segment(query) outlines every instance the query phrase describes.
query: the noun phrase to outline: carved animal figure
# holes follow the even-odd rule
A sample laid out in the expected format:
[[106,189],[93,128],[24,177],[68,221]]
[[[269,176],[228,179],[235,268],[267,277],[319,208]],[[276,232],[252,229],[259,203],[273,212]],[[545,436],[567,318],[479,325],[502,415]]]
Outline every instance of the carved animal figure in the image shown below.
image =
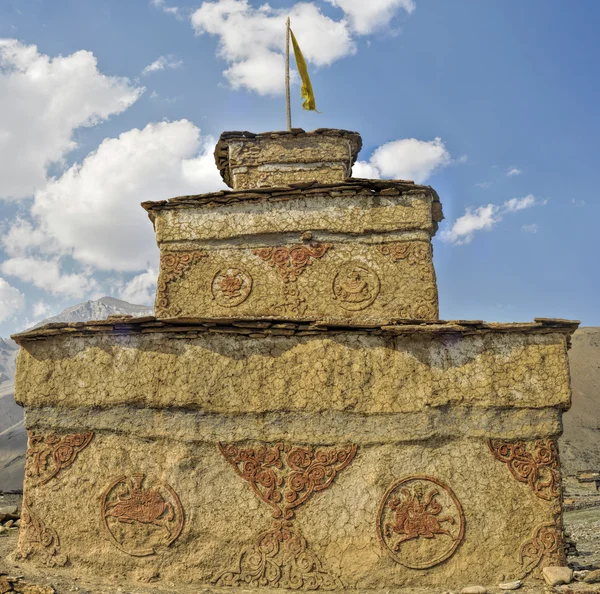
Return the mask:
[[118,501],[106,509],[106,516],[113,517],[121,522],[130,524],[136,522],[154,525],[165,528],[170,534],[170,528],[164,523],[173,521],[175,517],[175,513],[171,504],[165,501],[161,494],[157,490],[149,489],[143,489],[141,486],[141,477],[135,477],[133,485],[124,492],[117,496]]
[[389,504],[389,508],[395,512],[395,522],[385,524],[385,534],[388,538],[392,536],[392,532],[399,534],[401,538],[394,544],[394,550],[398,551],[402,543],[419,537],[428,538],[433,538],[438,534],[444,534],[454,539],[450,532],[442,527],[442,523],[447,522],[455,525],[455,519],[450,516],[439,516],[442,510],[442,505],[435,499],[439,494],[439,489],[432,488],[425,494],[422,485],[417,484],[412,493],[406,486],[399,490],[402,498],[394,497]]

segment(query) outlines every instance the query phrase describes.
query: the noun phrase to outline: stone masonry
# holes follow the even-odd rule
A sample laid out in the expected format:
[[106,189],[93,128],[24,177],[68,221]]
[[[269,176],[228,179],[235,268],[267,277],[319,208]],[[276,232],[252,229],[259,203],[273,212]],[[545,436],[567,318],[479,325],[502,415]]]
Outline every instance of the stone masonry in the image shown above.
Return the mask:
[[561,415],[571,405],[567,347],[578,322],[549,319],[510,324],[440,320],[431,240],[443,215],[436,192],[408,181],[379,181],[348,178],[362,141],[357,133],[335,130],[265,134],[223,133],[215,151],[216,162],[231,191],[142,203],[155,227],[161,255],[155,317],[49,325],[13,337],[20,344],[15,397],[25,408],[29,435],[22,529],[16,556],[23,562],[120,584],[152,581],[225,591],[274,589],[411,591],[415,588],[456,588],[475,583],[486,586],[517,579],[536,582],[544,566],[564,564],[560,465],[556,441],[562,430]]

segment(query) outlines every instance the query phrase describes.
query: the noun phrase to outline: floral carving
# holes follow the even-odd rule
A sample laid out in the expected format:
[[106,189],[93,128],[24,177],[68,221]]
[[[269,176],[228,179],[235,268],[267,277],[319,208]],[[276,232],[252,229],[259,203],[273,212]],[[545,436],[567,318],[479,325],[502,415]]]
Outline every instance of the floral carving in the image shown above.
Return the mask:
[[381,246],[381,250],[384,255],[389,255],[393,258],[394,262],[405,260],[412,266],[418,265],[423,262],[428,262],[432,260],[431,246],[428,242],[418,241],[416,242],[408,242],[386,243]]
[[33,478],[38,484],[43,485],[59,474],[63,470],[72,465],[78,455],[92,440],[93,432],[85,432],[60,436],[54,434],[40,435],[28,432],[28,447],[26,452],[27,460],[27,475]]
[[381,253],[391,256],[394,262],[405,261],[413,268],[417,279],[425,285],[414,297],[401,306],[401,317],[422,320],[434,320],[438,318],[438,296],[435,271],[432,260],[432,248],[430,243],[422,241],[389,243],[381,245]]
[[406,567],[414,569],[424,569],[432,567],[449,558],[456,550],[464,536],[464,517],[461,505],[449,487],[433,477],[423,476],[409,476],[394,483],[385,494],[379,509],[377,524],[378,536],[387,553],[397,562]]
[[300,297],[296,282],[307,267],[312,264],[312,260],[322,258],[333,245],[329,243],[313,243],[311,244],[261,248],[254,250],[255,254],[270,266],[276,268],[283,281],[284,302],[275,307],[280,310],[288,310],[300,316],[306,310],[305,299]]
[[162,252],[160,258],[160,274],[157,286],[157,308],[168,308],[170,304],[169,289],[169,284],[183,277],[185,273],[191,266],[207,256],[204,250],[190,252]]
[[490,450],[496,459],[506,464],[511,473],[519,482],[528,484],[537,497],[549,501],[561,497],[561,487],[560,466],[558,456],[558,447],[554,438],[538,439],[534,442],[514,441],[505,441],[498,439],[490,439],[488,443]]
[[145,556],[154,554],[159,546],[168,547],[180,536],[184,523],[184,512],[179,498],[171,486],[165,483],[159,483],[150,488],[143,488],[144,474],[137,474],[130,477],[122,476],[112,482],[102,496],[101,513],[102,525],[113,543],[121,550],[133,556]]
[[564,565],[566,561],[563,543],[563,533],[560,525],[551,522],[543,524],[535,529],[533,536],[528,540],[523,543],[519,550],[518,557],[519,562],[523,567],[526,576],[539,566],[559,566]]
[[60,541],[57,532],[52,528],[45,525],[41,518],[32,512],[30,504],[24,498],[21,515],[21,528],[17,554],[17,558],[27,559],[31,557],[36,557],[45,565],[50,567],[63,566],[68,562],[68,557],[60,552]]
[[344,309],[352,311],[356,311],[364,309],[370,306],[374,301],[378,295],[380,290],[380,283],[379,278],[375,272],[365,265],[359,262],[349,262],[342,265],[333,280],[332,287],[332,292],[335,299],[339,300],[340,306]]
[[234,307],[239,305],[245,301],[251,293],[253,281],[249,273],[243,269],[234,267],[217,271],[214,276],[211,285],[212,298],[220,305],[224,307]]
[[255,494],[272,508],[273,528],[259,535],[256,541],[243,550],[234,570],[224,572],[215,578],[215,584],[222,586],[265,586],[298,589],[332,589],[341,587],[340,580],[324,570],[320,561],[310,550],[304,537],[293,527],[296,509],[307,501],[313,493],[323,490],[330,486],[337,474],[349,464],[356,454],[357,446],[352,445],[336,448],[318,448],[293,446],[281,443],[276,444],[241,447],[232,444],[219,444],[219,450],[240,476],[248,482]]

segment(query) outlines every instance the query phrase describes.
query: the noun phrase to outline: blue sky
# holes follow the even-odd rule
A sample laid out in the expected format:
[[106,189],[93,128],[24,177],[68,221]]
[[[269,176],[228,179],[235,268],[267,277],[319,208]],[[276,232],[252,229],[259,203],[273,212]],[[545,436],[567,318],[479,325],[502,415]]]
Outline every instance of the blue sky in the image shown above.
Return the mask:
[[442,318],[514,321],[553,316],[580,319],[586,325],[600,325],[596,224],[600,210],[595,194],[600,182],[598,80],[600,4],[594,0],[526,0],[380,0],[377,9],[360,0],[271,1],[268,7],[252,0],[126,0],[2,0],[0,14],[0,336],[4,336],[79,301],[108,294],[139,302],[152,300],[158,259],[152,228],[138,202],[221,188],[212,159],[213,142],[223,130],[277,131],[285,126],[282,77],[283,20],[288,13],[308,62],[320,114],[301,112],[298,86],[292,90],[294,126],[310,130],[321,126],[360,131],[364,144],[357,173],[383,177],[412,177],[438,190],[446,216],[434,241]]

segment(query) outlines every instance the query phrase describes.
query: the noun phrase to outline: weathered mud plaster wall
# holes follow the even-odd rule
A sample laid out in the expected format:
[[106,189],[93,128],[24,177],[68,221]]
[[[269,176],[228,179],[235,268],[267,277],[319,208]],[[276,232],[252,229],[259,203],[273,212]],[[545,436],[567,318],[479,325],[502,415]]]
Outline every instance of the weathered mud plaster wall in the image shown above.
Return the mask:
[[346,180],[361,144],[357,133],[327,130],[294,132],[270,134],[224,133],[214,154],[224,179],[235,190],[143,204],[154,224],[161,253],[155,318],[117,318],[83,324],[54,324],[14,337],[22,346],[17,365],[16,399],[25,406],[29,435],[23,520],[17,555],[24,561],[113,582],[161,580],[164,584],[226,587],[340,590],[450,588],[538,576],[541,567],[564,563],[560,471],[556,439],[561,433],[561,414],[571,404],[567,349],[575,321],[538,319],[528,325],[439,320],[431,240],[443,215],[434,190],[406,181]]
[[430,240],[443,216],[437,194],[430,188],[405,182],[380,182],[353,180],[343,185],[317,186],[305,189],[272,189],[258,193],[245,191],[176,198],[161,203],[143,203],[154,223],[161,254],[160,273],[155,309],[159,317],[190,317],[205,316],[250,318],[277,315],[305,319],[335,319],[369,323],[382,323],[394,319],[438,320],[438,295]]
[[[315,325],[255,321],[248,327],[209,322],[183,326],[149,320],[60,326],[23,335],[15,393],[25,408],[30,440],[25,488],[31,518],[21,534],[20,552],[33,562],[64,565],[66,571],[108,575],[134,580],[159,579],[175,583],[318,588],[323,589],[431,586],[449,587],[535,575],[541,566],[561,561],[560,476],[555,441],[561,430],[560,414],[571,403],[566,348],[573,324],[545,322],[512,326],[450,323],[355,330]],[[423,509],[431,538],[408,535],[401,501]],[[143,494],[149,501],[144,522],[135,503]]]
[[215,149],[215,161],[226,184],[235,189],[248,188],[276,187],[294,183],[310,182],[329,183],[343,182],[351,176],[352,167],[362,146],[362,141],[359,133],[342,130],[330,129],[321,129],[307,133],[300,129],[295,129],[290,132],[279,132],[259,134],[248,132],[226,132],[222,134]]

